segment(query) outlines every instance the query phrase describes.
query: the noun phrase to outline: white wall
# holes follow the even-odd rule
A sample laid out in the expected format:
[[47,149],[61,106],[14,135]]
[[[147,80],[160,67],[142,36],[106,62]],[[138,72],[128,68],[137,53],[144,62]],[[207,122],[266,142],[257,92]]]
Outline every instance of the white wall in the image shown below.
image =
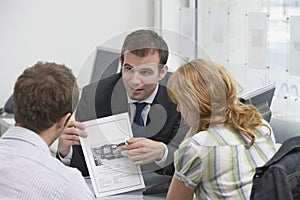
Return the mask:
[[75,75],[84,71],[81,67],[97,46],[117,35],[137,28],[154,27],[154,0],[87,0],[83,1],[69,0],[0,0],[0,65],[1,69],[0,78],[0,107],[2,107],[13,90],[13,86],[17,77],[26,67],[31,66],[38,61],[51,61],[65,64],[73,69]]

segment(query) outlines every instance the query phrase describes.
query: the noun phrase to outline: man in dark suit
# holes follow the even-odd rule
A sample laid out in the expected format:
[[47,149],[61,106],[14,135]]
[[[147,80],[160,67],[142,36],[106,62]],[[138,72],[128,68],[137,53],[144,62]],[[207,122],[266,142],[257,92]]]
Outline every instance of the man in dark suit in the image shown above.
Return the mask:
[[[119,147],[118,151],[128,151],[129,158],[137,165],[141,165],[143,171],[155,171],[162,174],[173,175],[173,154],[184,137],[187,129],[181,126],[181,117],[180,113],[176,111],[176,105],[172,103],[167,94],[166,87],[158,83],[166,76],[168,69],[166,65],[169,53],[167,44],[158,34],[150,30],[138,30],[128,35],[125,40],[121,52],[120,60],[122,72],[84,87],[81,99],[76,112],[76,120],[83,121],[109,116],[121,113],[128,112],[133,125],[133,131],[134,137],[126,141],[126,145]],[[62,161],[81,170],[84,176],[88,174],[78,136],[85,137],[84,128],[79,122],[69,122],[69,127],[59,141],[58,154]],[[135,119],[138,107],[142,102],[145,106],[141,112],[143,131],[141,134],[134,131],[142,125],[137,125]],[[77,129],[71,128],[75,126]]]

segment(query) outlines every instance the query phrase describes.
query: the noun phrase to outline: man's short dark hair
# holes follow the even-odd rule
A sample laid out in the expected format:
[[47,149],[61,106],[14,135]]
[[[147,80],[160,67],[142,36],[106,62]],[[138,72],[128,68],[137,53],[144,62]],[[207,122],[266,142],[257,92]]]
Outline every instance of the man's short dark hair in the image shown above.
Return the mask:
[[13,97],[14,99],[14,111],[16,123],[17,123],[24,127],[36,132],[44,131],[49,128],[67,113],[72,113],[77,105],[79,96],[79,92],[76,80],[71,70],[64,65],[61,65],[53,63],[46,63],[38,62],[33,66],[26,69],[24,71],[18,78],[15,84]]
[[123,64],[124,60],[124,53],[129,52],[140,57],[144,57],[150,54],[157,52],[159,53],[161,67],[167,63],[169,52],[167,44],[161,36],[160,36],[155,32],[151,30],[138,30],[129,34],[125,39],[122,47],[121,54],[121,64]]

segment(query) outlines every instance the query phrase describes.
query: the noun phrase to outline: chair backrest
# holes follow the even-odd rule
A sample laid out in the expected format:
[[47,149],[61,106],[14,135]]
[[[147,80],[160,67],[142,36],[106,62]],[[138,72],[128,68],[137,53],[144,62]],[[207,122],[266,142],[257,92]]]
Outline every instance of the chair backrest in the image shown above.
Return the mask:
[[4,112],[9,113],[14,113],[13,104],[13,96],[12,94],[6,102],[4,108]]
[[256,168],[256,172],[253,178],[253,184],[250,199],[253,200],[265,200],[263,199],[275,200],[286,199],[284,200],[295,199],[300,199],[300,140],[300,136],[290,138],[284,142],[274,155],[264,166]]

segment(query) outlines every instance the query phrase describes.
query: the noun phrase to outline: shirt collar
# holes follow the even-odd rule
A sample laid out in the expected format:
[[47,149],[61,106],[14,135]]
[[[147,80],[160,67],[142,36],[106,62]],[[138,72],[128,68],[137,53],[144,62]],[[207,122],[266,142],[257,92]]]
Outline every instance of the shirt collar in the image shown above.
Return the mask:
[[30,144],[37,147],[43,151],[50,154],[48,155],[51,155],[50,149],[49,148],[45,141],[36,133],[28,129],[19,126],[16,126],[9,128],[7,132],[2,136],[2,139],[11,139],[20,140]]
[[[149,97],[142,101],[140,102],[145,102],[149,104],[152,104],[156,95],[158,91],[158,88],[159,84],[157,83],[155,90],[153,92]],[[131,104],[137,102],[138,102],[138,101],[131,99],[128,95],[127,93],[127,95],[128,103]]]

